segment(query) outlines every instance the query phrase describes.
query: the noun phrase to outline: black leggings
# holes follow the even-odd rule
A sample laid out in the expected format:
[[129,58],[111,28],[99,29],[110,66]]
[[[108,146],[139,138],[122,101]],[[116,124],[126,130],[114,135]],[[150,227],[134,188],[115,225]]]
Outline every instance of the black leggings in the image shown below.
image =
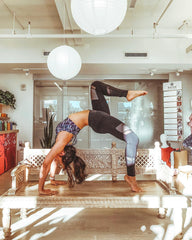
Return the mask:
[[137,151],[138,139],[137,135],[127,126],[122,122],[116,118],[110,115],[109,108],[104,96],[111,96],[126,97],[128,92],[127,90],[123,90],[115,88],[107,84],[98,81],[94,81],[91,86],[91,94],[92,106],[94,110],[91,110],[89,114],[89,125],[95,132],[100,133],[109,133],[117,138],[126,142],[125,156],[126,160],[127,168],[127,174],[130,176],[135,176],[135,163],[136,155]]

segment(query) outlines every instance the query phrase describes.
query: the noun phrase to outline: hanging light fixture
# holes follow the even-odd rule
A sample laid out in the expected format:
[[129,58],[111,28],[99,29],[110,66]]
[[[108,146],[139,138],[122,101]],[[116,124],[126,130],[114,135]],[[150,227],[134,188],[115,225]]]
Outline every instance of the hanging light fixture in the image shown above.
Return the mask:
[[117,28],[120,25],[124,18],[127,10],[127,0],[71,0],[71,9],[73,17],[78,26],[83,30],[91,34],[96,35],[102,35],[111,32]]
[[178,69],[175,74],[176,74],[177,77],[180,76],[180,75],[183,71],[183,69]]
[[63,45],[52,50],[49,55],[47,61],[48,68],[52,75],[57,78],[59,79],[66,80],[70,79],[76,76],[79,72],[80,71],[82,62],[81,63],[81,58],[78,52],[73,48],[69,46]]

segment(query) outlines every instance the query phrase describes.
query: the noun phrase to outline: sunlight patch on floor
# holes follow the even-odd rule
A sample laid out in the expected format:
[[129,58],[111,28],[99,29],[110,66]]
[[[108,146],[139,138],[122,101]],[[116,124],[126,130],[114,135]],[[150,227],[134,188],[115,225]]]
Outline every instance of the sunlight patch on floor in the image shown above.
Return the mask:
[[[126,239],[125,235],[129,233],[125,220],[129,214],[133,217],[127,221],[131,224],[133,234],[132,239],[136,240],[140,239],[153,240],[174,240],[176,239],[191,240],[192,232],[192,208],[184,209],[168,209],[165,220],[156,218],[155,212],[150,210],[148,215],[148,210],[136,209],[130,211],[126,210],[128,214],[124,214],[122,209],[120,212],[116,210],[90,210],[91,213],[87,210],[78,215],[84,208],[45,208],[43,209],[28,210],[27,213],[28,217],[22,220],[19,219],[19,211],[14,210],[14,216],[16,221],[12,224],[12,240],[35,240],[44,239],[48,240],[57,239],[62,239],[66,231],[73,240],[92,239],[98,239],[102,240],[111,239],[117,240]],[[3,230],[0,226],[0,239],[3,239]],[[105,229],[111,230],[108,233]],[[74,226],[76,226],[76,231],[74,231]],[[133,223],[135,219],[136,223]],[[96,212],[100,211],[100,213]]]
[[55,224],[61,221],[64,223],[71,219],[73,217],[84,209],[85,208],[60,208],[62,209],[58,209],[58,211],[57,211],[44,219],[37,224],[33,225],[35,226],[39,226],[49,222],[49,225]]
[[[190,225],[192,225],[192,208],[188,208],[187,211],[185,220],[184,225],[184,227],[186,227]],[[191,228],[192,230],[192,227]],[[191,235],[192,237],[192,234]]]
[[86,181],[91,181],[96,179],[100,177],[101,177],[102,174],[94,174],[94,175],[87,178],[86,177]]
[[54,232],[54,231],[58,228],[54,227],[53,228],[48,230],[47,232],[43,233],[38,233],[33,235],[30,239],[31,240],[38,240],[42,238],[43,238],[47,239],[45,237],[49,236],[50,234]]
[[156,238],[155,236],[154,240],[166,240],[164,239],[163,238],[164,232],[165,230],[162,226],[158,225],[151,225],[150,228],[150,230],[156,234]]
[[12,239],[14,240],[18,240],[25,239],[25,236],[31,231],[26,231],[22,233],[21,234],[14,238]]
[[144,232],[146,231],[146,226],[144,225],[142,225],[140,229],[143,233]]
[[28,186],[27,185],[26,190],[34,191],[38,190],[38,184],[36,184],[32,186]]
[[55,208],[45,208],[43,209],[42,209],[28,217],[20,220],[13,224],[12,224],[11,228],[13,233],[15,232],[13,231],[17,231],[30,225],[33,225],[34,222],[39,221],[39,219],[46,216],[52,212]]

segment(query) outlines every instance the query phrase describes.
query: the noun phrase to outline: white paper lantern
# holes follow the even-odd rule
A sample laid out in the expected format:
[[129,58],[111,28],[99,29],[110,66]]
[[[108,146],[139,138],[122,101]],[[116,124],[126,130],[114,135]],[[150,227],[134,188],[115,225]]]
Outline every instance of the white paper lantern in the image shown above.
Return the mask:
[[120,25],[124,18],[127,10],[127,0],[71,0],[71,9],[73,17],[78,26],[85,31],[91,34],[96,35],[102,35],[110,32],[114,30]]
[[82,64],[80,55],[79,54],[74,48],[64,45],[62,46],[60,46],[52,50],[49,55],[47,61],[48,68],[52,75],[59,79],[66,80],[70,79],[76,76],[79,72],[81,68],[81,64]]

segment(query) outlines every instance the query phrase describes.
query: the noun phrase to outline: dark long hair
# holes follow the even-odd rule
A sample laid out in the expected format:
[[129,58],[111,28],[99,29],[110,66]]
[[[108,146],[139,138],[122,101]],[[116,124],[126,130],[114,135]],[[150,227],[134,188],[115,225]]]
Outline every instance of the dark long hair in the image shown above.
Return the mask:
[[[79,184],[83,182],[85,179],[87,175],[85,173],[86,164],[85,163],[80,157],[76,156],[76,149],[75,147],[71,145],[66,145],[64,149],[65,154],[62,158],[62,161],[65,166],[66,172],[67,170],[68,178],[68,182],[70,187],[73,187],[75,183],[75,182]],[[73,176],[72,170],[70,166],[71,161],[72,162],[74,163],[74,177]],[[75,180],[74,178],[75,177]]]

